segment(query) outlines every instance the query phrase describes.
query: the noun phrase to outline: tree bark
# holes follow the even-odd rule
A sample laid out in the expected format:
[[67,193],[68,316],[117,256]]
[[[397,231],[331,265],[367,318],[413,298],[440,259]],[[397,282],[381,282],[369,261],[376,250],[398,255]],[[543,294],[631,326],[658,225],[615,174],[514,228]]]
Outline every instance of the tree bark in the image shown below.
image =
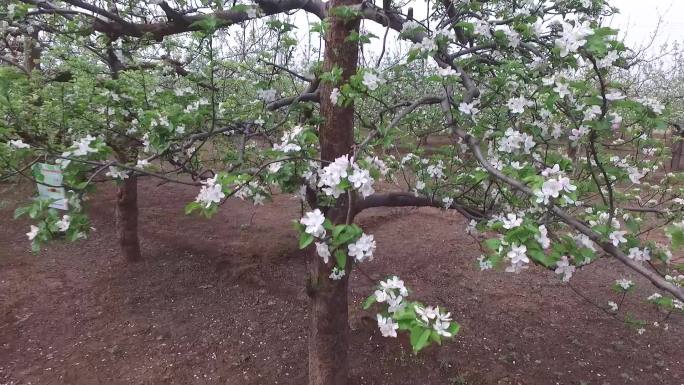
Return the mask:
[[135,262],[141,260],[141,255],[138,234],[138,214],[137,191],[137,176],[131,175],[120,183],[117,191],[116,214],[116,225],[119,238],[119,242],[123,256],[129,262]]
[[[349,261],[346,270],[346,275],[340,280],[333,281],[329,278],[330,270],[315,253],[311,253],[311,325],[309,343],[309,385],[346,385],[348,378],[348,356],[349,336],[347,291],[348,287]],[[332,161],[338,157],[351,153],[354,143],[354,110],[352,106],[342,107],[332,104],[329,96],[334,85],[326,82],[320,85],[320,107],[324,121],[319,130],[319,137],[322,161]],[[342,69],[342,83],[347,82],[350,76],[356,73],[358,57],[358,43],[345,40],[350,32],[359,28],[359,19],[345,21],[331,16],[331,25],[326,37],[326,46],[323,67],[325,71],[329,71],[336,66]],[[326,217],[335,223],[344,223],[346,219],[347,195],[338,200],[337,205],[326,212]],[[329,9],[341,6],[360,4],[361,0],[330,0]]]
[[348,377],[348,355],[349,337],[347,292],[348,288],[348,275],[337,281],[331,280],[328,276],[330,272],[330,267],[325,265],[320,257],[312,251],[311,277],[314,288],[311,300],[311,313],[312,321],[309,339],[309,385],[346,385]]
[[684,132],[679,124],[672,124],[675,128],[672,133],[672,139],[671,158],[670,171],[679,171],[684,170]]

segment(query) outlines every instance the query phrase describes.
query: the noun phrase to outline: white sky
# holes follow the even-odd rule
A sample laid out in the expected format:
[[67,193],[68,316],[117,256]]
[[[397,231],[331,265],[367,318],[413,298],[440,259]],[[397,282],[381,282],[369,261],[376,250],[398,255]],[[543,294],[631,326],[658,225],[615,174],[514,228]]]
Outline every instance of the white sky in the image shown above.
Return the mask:
[[[678,41],[684,43],[684,0],[611,0],[610,3],[622,12],[605,21],[604,24],[620,30],[620,37],[625,39],[626,46],[637,51],[651,42],[652,36],[656,35],[652,45],[646,51],[652,55],[657,54],[663,44]],[[371,44],[364,46],[364,51],[368,56],[368,60],[379,53],[382,46],[381,39],[386,29],[373,22],[365,21],[364,25],[367,30],[380,38],[372,40]],[[397,41],[395,32],[391,31],[388,36],[388,50],[399,50],[404,52],[410,44],[405,41]],[[421,19],[425,17],[426,8],[426,0],[412,0],[410,6],[414,7],[416,19]],[[315,19],[304,20],[299,11],[295,16],[295,23],[300,27],[299,32],[303,34],[302,39],[308,31],[306,25]],[[408,5],[402,9],[406,12]],[[377,5],[382,1],[376,0]]]
[[[613,0],[612,4],[620,9],[621,14],[614,17],[610,25],[621,30],[621,34],[626,37],[626,43],[633,48],[647,44],[657,28],[658,32],[654,45],[659,46],[667,42],[684,41],[684,0]],[[658,23],[662,17],[662,22],[658,29]]]

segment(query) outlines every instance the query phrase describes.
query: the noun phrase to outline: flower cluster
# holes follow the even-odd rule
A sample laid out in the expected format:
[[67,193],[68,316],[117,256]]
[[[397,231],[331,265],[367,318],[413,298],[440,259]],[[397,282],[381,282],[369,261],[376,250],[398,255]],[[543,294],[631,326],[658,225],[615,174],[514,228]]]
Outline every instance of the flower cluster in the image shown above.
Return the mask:
[[381,310],[376,316],[377,324],[382,336],[396,338],[399,331],[408,331],[411,336],[410,341],[415,352],[419,351],[433,342],[441,343],[441,337],[451,338],[457,333],[460,327],[451,317],[451,313],[443,311],[439,307],[427,306],[420,303],[405,300],[410,292],[402,280],[394,275],[385,280],[381,281],[372,295],[365,300],[364,305],[365,310],[375,304],[381,305]]
[[561,21],[562,32],[560,37],[555,40],[556,47],[560,49],[560,56],[565,57],[575,52],[586,43],[586,37],[594,33],[593,31],[587,22],[575,22],[571,24],[565,21]]
[[281,139],[281,143],[273,145],[274,150],[281,151],[285,153],[296,152],[301,150],[301,146],[298,142],[299,136],[303,131],[304,127],[297,125],[290,130],[283,133]]
[[304,214],[297,224],[300,232],[300,248],[304,248],[315,242],[316,253],[327,265],[333,255],[337,263],[336,268],[331,275],[331,279],[340,279],[347,267],[347,256],[352,257],[357,263],[373,259],[376,246],[376,242],[373,235],[366,234],[356,225],[348,225],[344,224],[334,225],[326,219],[321,209],[315,209]]
[[202,182],[203,185],[198,195],[195,200],[195,202],[200,203],[203,207],[208,208],[215,203],[219,203],[225,196],[222,185],[216,182],[219,176],[218,174],[211,178],[210,178]]
[[505,153],[521,153],[529,154],[531,150],[536,144],[532,136],[526,133],[522,133],[512,128],[508,128],[506,131],[499,144],[498,151]]
[[359,191],[364,198],[376,192],[373,187],[374,180],[371,176],[369,170],[363,169],[347,155],[336,158],[333,162],[319,170],[319,176],[318,185],[326,195],[338,198],[346,189],[350,187]]
[[[542,171],[542,176],[546,178],[542,184],[540,189],[535,192],[537,203],[548,204],[551,198],[558,198],[562,192],[571,193],[577,189],[576,186],[571,183],[570,179],[561,172],[558,164],[555,164],[552,168],[548,168]],[[566,195],[564,197],[567,203],[571,203],[574,201]]]

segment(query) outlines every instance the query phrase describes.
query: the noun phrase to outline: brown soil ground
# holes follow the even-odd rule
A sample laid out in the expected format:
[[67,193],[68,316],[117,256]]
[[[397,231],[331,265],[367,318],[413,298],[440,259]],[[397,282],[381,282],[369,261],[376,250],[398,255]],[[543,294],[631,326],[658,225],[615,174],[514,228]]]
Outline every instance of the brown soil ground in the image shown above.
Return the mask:
[[[31,186],[2,186],[0,248],[0,384],[306,384],[308,307],[304,286],[306,262],[297,245],[290,221],[299,216],[299,204],[289,196],[278,196],[266,207],[255,208],[248,203],[232,199],[210,220],[182,214],[183,205],[195,197],[195,188],[159,186],[145,180],[141,187],[141,237],[146,261],[128,266],[119,258],[113,225],[113,191],[105,189],[91,204],[93,226],[97,229],[87,240],[73,244],[56,242],[38,255],[31,254],[25,236],[29,222],[11,220],[11,213]],[[461,334],[447,345],[413,356],[403,339],[383,339],[359,304],[373,286],[361,273],[352,276],[350,313],[352,331],[350,384],[424,385],[429,384],[511,384],[549,385],[684,384],[684,317],[669,317],[669,331],[650,327],[642,336],[586,301],[552,273],[535,268],[517,275],[477,271],[475,260],[480,253],[477,243],[464,234],[465,222],[461,217],[434,209],[377,209],[363,213],[358,220],[367,232],[375,234],[378,244],[376,259],[364,265],[364,271],[376,279],[395,272],[411,287],[415,298],[446,307],[462,325]],[[583,296],[605,307],[609,300],[620,301],[609,289],[616,278],[629,277],[639,283],[636,295],[627,298],[621,310],[652,320],[664,317],[641,299],[654,291],[647,282],[607,259],[578,272],[571,283]]]

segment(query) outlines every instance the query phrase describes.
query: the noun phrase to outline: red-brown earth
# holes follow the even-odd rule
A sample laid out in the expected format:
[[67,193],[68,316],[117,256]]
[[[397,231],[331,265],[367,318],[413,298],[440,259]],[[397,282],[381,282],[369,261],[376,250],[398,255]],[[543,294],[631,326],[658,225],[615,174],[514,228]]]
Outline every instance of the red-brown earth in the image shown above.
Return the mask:
[[[28,195],[31,185],[0,185],[0,217],[3,227],[0,237],[0,384],[306,384],[308,311],[305,284],[306,260],[298,247],[290,221],[299,217],[299,202],[281,194],[265,207],[253,207],[250,203],[230,199],[213,219],[183,215],[183,207],[197,192],[195,188],[155,184],[145,180],[140,186],[140,229],[145,261],[128,266],[119,256],[114,228],[114,192],[108,187],[89,203],[94,231],[87,240],[71,244],[56,241],[37,255],[31,253],[25,236],[29,222],[11,219],[13,209]],[[375,314],[361,310],[361,302],[371,291],[374,283],[356,271],[351,280],[350,324],[352,331],[350,384],[426,385],[505,384],[684,385],[684,320],[673,316],[641,335],[584,299],[552,273],[535,267],[518,275],[478,270],[475,261],[481,252],[476,242],[464,233],[465,221],[458,215],[429,208],[371,209],[358,218],[363,228],[377,237],[376,259],[363,265],[364,272],[375,280],[395,272],[412,288],[414,298],[448,308],[463,327],[454,341],[414,356],[403,339],[383,339],[370,318]],[[651,321],[665,317],[642,300],[654,291],[650,284],[612,260],[602,260],[576,273],[571,282],[579,294],[607,309],[608,300],[620,301],[610,288],[616,278],[629,277],[639,284],[635,294],[626,298],[619,315],[630,313]]]

